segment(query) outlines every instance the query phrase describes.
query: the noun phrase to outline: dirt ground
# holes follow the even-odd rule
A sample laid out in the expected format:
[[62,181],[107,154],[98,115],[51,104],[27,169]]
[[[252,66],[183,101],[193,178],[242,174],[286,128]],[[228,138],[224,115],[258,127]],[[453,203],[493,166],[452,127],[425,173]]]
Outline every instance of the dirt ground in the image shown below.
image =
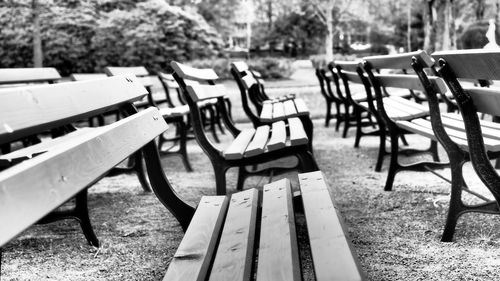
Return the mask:
[[[328,182],[334,199],[344,217],[352,243],[369,280],[500,280],[500,217],[493,215],[468,214],[461,217],[458,224],[454,243],[444,243],[440,241],[448,205],[449,184],[430,173],[402,172],[396,176],[393,192],[382,191],[389,161],[385,161],[382,173],[373,172],[378,139],[374,137],[363,137],[360,148],[353,148],[354,130],[350,131],[348,138],[342,139],[339,133],[334,131],[334,121],[330,128],[325,128],[322,119],[315,119],[314,147],[316,159]],[[1,280],[161,280],[170,260],[182,238],[182,230],[177,222],[152,194],[143,192],[135,176],[130,174],[103,179],[89,190],[89,204],[91,220],[103,247],[95,248],[87,244],[77,223],[70,220],[32,227],[4,247],[1,268]],[[187,149],[195,172],[185,172],[179,158],[171,157],[162,159],[166,174],[182,198],[195,205],[202,196],[215,194],[215,181],[209,160],[192,141]],[[487,193],[474,176],[470,165],[464,168],[468,183],[476,192]],[[308,103],[315,117],[320,117],[324,109],[319,93],[315,92],[316,97],[310,99],[313,103]],[[260,187],[269,180],[264,177],[253,177],[246,182],[246,187]],[[237,171],[233,169],[228,172],[228,185],[230,193],[235,191]],[[425,139],[413,136],[408,138],[411,145],[423,147],[429,142]],[[285,175],[292,179],[292,185],[297,185],[296,172]],[[449,170],[442,170],[442,174],[449,177]],[[250,125],[239,123],[240,128]],[[442,158],[447,158],[441,150]],[[474,200],[467,198],[467,203]]]

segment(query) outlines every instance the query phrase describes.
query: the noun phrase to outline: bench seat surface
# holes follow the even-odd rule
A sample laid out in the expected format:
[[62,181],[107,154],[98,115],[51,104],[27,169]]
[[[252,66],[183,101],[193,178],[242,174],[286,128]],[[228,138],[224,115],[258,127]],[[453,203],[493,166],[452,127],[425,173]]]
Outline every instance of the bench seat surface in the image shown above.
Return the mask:
[[282,100],[271,101],[273,100],[265,101],[263,104],[262,109],[260,114],[260,118],[262,122],[273,122],[283,120],[288,118],[301,116],[308,115],[309,111],[306,104],[304,100],[299,98],[294,99]]
[[[230,200],[222,201],[226,197],[220,196],[203,197],[183,240],[169,266],[164,279],[170,281],[181,280],[185,281],[194,280],[271,280],[275,281],[302,280],[296,233],[294,202],[290,183],[286,178],[264,186],[262,192],[252,189],[233,194]],[[313,259],[313,269],[317,281],[330,280],[347,281],[364,280],[364,275],[361,270],[356,257],[345,234],[341,218],[334,205],[321,171],[304,174],[299,174],[300,186],[311,251]],[[214,241],[221,239],[217,249],[213,248]],[[225,216],[225,222],[220,221]],[[252,269],[255,262],[256,268]]]

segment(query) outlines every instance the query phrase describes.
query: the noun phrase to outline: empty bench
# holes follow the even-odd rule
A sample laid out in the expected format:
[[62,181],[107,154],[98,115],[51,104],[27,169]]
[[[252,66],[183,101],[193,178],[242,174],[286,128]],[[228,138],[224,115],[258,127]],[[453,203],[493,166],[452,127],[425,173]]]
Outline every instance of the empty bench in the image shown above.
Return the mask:
[[299,174],[301,196],[294,198],[290,182],[285,179],[265,185],[261,192],[253,188],[227,196],[203,196],[189,226],[169,266],[164,279],[169,281],[210,280],[224,281],[247,280],[268,280],[279,281],[302,280],[303,271],[300,257],[305,254],[299,250],[296,232],[297,228],[306,226],[296,225],[295,215],[306,217],[308,238],[305,249],[310,249],[313,266],[309,268],[316,280],[341,281],[364,280],[364,276],[342,225],[342,219],[332,201],[321,171]]

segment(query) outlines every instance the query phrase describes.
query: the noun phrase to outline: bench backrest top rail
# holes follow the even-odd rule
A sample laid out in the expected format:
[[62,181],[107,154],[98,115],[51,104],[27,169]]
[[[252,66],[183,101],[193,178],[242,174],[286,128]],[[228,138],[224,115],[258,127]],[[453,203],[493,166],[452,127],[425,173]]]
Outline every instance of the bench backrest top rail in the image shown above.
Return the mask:
[[402,54],[390,55],[386,55],[372,56],[364,57],[363,60],[370,63],[370,66],[374,69],[412,69],[411,65],[413,57],[424,61],[425,65],[432,65],[435,63],[430,56],[424,51],[416,51]]
[[0,223],[2,227],[0,234],[0,247],[4,244],[57,207],[96,181],[124,159],[151,141],[167,129],[167,125],[156,108],[150,108],[102,128],[85,136],[80,137],[78,142],[73,141],[59,146],[33,158],[20,163],[0,172]]
[[198,81],[217,80],[219,77],[215,72],[213,69],[200,69],[194,68],[184,64],[174,61],[171,62],[171,67],[173,68],[175,73],[181,77],[181,78],[186,79]]
[[74,73],[70,75],[70,79],[73,81],[82,81],[91,80],[100,79],[108,77],[109,76],[104,73]]
[[236,71],[241,72],[249,70],[249,67],[247,63],[243,61],[235,61],[231,63],[231,67],[233,67]]
[[357,60],[353,60],[355,61],[334,61],[334,64],[340,66],[343,70],[352,72],[356,72],[356,71],[361,65],[361,61]]
[[138,100],[147,95],[147,90],[139,83],[135,77],[117,76],[102,79],[67,83],[60,83],[53,85],[41,85],[21,87],[0,90],[1,101],[0,106],[0,143],[5,143],[54,127],[58,124],[63,125],[96,115],[118,107],[125,103]]
[[210,99],[222,97],[226,95],[227,91],[224,85],[220,84],[214,85],[200,84],[192,83],[189,85],[187,85],[187,91],[190,96],[194,102]]
[[436,61],[443,59],[449,64],[457,78],[477,79],[488,80],[500,80],[500,50],[471,49],[471,50],[441,51],[433,53],[432,56]]
[[42,68],[0,68],[0,84],[30,83],[35,82],[53,82],[61,79],[60,75],[56,69],[51,67],[46,67]]
[[107,75],[112,76],[120,75],[133,74],[138,77],[147,76],[150,74],[144,66],[121,67],[111,66],[109,66],[104,68],[104,70]]

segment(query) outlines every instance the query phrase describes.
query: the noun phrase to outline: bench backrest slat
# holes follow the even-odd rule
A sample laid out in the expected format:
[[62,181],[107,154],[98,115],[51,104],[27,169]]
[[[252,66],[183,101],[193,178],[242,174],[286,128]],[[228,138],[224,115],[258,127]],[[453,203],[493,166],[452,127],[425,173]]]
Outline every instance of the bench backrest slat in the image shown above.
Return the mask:
[[363,84],[363,82],[361,78],[360,78],[358,73],[357,72],[347,71],[342,71],[342,72],[347,80],[347,81],[359,84]]
[[104,68],[105,73],[110,76],[124,75],[131,74],[132,74],[138,77],[147,76],[150,74],[144,66],[124,67],[117,67],[109,66]]
[[500,89],[491,89],[485,88],[474,87],[470,88],[464,88],[471,97],[477,110],[478,111],[484,113],[490,114],[494,116],[500,116]]
[[78,141],[44,153],[5,170],[0,173],[0,223],[2,227],[0,234],[0,247],[25,229],[85,188],[96,181],[108,171],[127,157],[166,130],[167,126],[157,109],[151,108],[100,129],[97,134],[89,134],[87,138],[82,137]]
[[248,64],[246,62],[242,61],[236,61],[232,62],[232,64],[237,71],[240,72],[246,71],[249,70]]
[[[381,75],[375,74],[375,79],[376,77],[382,87],[388,87],[417,90],[420,91],[424,91],[422,84],[419,79],[417,75],[402,75],[398,74],[386,75]],[[446,93],[447,89],[445,83],[441,78],[433,76],[429,76],[429,81],[442,93]]]
[[194,68],[174,61],[170,64],[174,70],[174,72],[182,78],[185,79],[193,80],[197,81],[216,80],[219,78],[218,76],[213,69],[200,69]]
[[35,82],[54,82],[61,79],[60,75],[56,69],[51,67],[47,67],[43,68],[0,68],[0,84],[28,83]]
[[432,65],[433,63],[432,59],[423,51],[414,51],[416,52],[403,53],[405,54],[388,55],[372,56],[364,57],[362,60],[369,61],[372,68],[375,69],[412,69],[411,65],[412,57],[416,57],[420,59],[425,60],[426,65]]
[[189,84],[191,85],[187,85],[187,89],[188,93],[193,100],[194,102],[210,99],[221,97],[222,97],[227,94],[227,91],[223,84],[219,84],[215,85],[197,84]]
[[242,79],[243,85],[245,86],[246,90],[248,90],[254,85],[258,85],[258,83],[256,79],[255,79],[251,73],[247,73],[247,75],[243,76]]
[[[457,78],[465,78],[477,80],[479,79],[488,80],[500,80],[500,52],[496,50],[472,49],[474,50],[467,50],[445,51],[436,52],[431,55],[435,60],[444,59],[448,65],[449,64]],[[467,68],[463,66],[467,64]]]
[[115,77],[96,80],[48,85],[31,86],[6,89],[0,89],[2,100],[0,104],[0,143],[4,143],[32,134],[34,129],[41,131],[44,127],[49,128],[57,123],[63,125],[93,116],[119,106],[124,103],[138,100],[147,94],[146,89],[132,77],[119,76]]
[[358,67],[360,67],[361,63],[361,61],[357,60],[353,61],[334,61],[334,64],[340,66],[344,71],[355,72],[356,72]]
[[105,73],[74,73],[70,75],[70,79],[73,81],[84,81],[91,80],[100,79],[108,77]]

